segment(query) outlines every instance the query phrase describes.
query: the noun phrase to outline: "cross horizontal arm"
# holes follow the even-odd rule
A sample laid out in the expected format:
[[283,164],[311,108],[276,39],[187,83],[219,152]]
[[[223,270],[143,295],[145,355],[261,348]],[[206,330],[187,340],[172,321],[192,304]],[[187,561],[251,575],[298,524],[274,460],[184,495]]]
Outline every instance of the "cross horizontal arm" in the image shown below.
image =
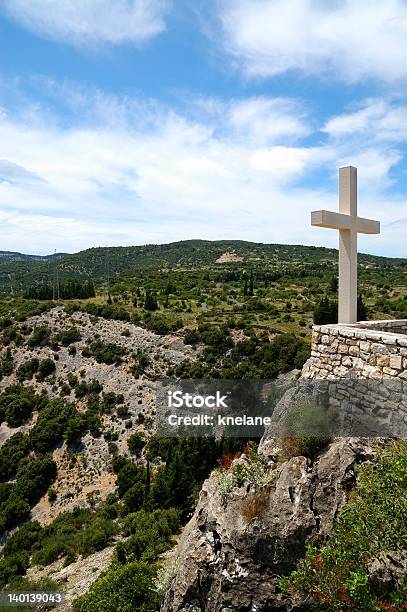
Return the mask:
[[371,234],[380,234],[380,222],[378,221],[368,219],[359,217],[356,217],[356,228],[358,233]]
[[325,227],[335,229],[351,229],[351,217],[345,214],[333,212],[325,210],[320,210],[311,212],[311,225],[314,226]]
[[323,210],[311,212],[311,225],[341,230],[355,230],[359,233],[372,234],[380,234],[380,222],[360,217],[355,217],[346,214]]

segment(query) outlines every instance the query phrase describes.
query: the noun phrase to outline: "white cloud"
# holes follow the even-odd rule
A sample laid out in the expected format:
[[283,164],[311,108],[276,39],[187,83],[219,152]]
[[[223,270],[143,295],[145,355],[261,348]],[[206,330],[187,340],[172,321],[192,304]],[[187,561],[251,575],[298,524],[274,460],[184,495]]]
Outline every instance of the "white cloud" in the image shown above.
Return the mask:
[[331,118],[322,129],[330,135],[337,138],[353,136],[359,137],[362,133],[368,135],[371,139],[378,140],[401,142],[407,138],[407,106],[403,105],[397,105],[384,99],[372,99],[365,101],[362,107],[353,112],[345,113]]
[[[361,215],[382,218],[384,201],[387,222],[407,216],[407,203],[396,197],[384,197],[382,188],[390,184],[389,174],[400,155],[389,146],[376,145],[363,134],[357,147],[358,157],[354,157],[354,141],[344,137],[338,142],[330,140],[317,146],[305,146],[301,141],[288,146],[276,144],[280,137],[270,129],[265,144],[259,130],[256,113],[236,113],[236,108],[253,108],[252,98],[239,102],[208,104],[212,111],[199,118],[199,110],[191,115],[176,113],[157,104],[125,99],[121,100],[83,91],[84,99],[71,96],[72,104],[86,105],[94,120],[68,127],[47,114],[26,118],[11,111],[0,117],[0,142],[7,143],[7,160],[44,181],[28,184],[23,181],[0,183],[0,248],[33,252],[71,251],[103,244],[135,244],[193,238],[235,238],[269,242],[338,244],[335,232],[320,232],[309,226],[309,212],[315,208],[337,208],[336,168],[345,163],[357,163],[361,180]],[[404,241],[399,237],[386,247],[395,254],[403,249]],[[380,252],[381,239],[374,239],[364,248]],[[290,111],[284,119],[288,135],[291,129]],[[121,121],[111,121],[112,107]],[[69,97],[67,86],[61,90],[61,95]],[[313,177],[314,172],[319,173],[317,182]],[[262,97],[261,104],[269,108]]]
[[264,144],[283,140],[297,140],[309,134],[311,129],[305,122],[306,114],[300,104],[290,99],[278,98],[255,97],[232,103],[229,110],[229,123],[237,135],[247,140],[254,141],[258,144]]
[[120,44],[129,42],[141,43],[157,35],[165,29],[164,19],[170,0],[12,0],[1,0],[0,7],[5,13],[28,30],[40,36],[78,46],[91,45],[102,43]]
[[343,79],[349,82],[355,82],[367,78],[374,78],[387,82],[407,78],[407,3],[403,0],[347,0],[327,2],[322,0],[219,0],[223,45],[236,61],[236,65],[250,77],[270,77],[290,71],[298,71],[307,75]]

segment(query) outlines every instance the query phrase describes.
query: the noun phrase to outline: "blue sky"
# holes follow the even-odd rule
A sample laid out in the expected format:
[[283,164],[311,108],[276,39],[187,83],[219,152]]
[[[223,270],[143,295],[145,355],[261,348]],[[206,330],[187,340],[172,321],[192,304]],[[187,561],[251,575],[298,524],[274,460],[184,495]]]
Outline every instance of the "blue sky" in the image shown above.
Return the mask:
[[337,209],[337,167],[353,164],[359,169],[359,215],[382,220],[382,235],[359,238],[360,251],[406,257],[407,213],[406,147],[407,127],[407,0],[231,0],[39,0],[0,0],[0,249],[40,253],[78,250],[92,246],[139,244],[193,238],[230,239],[337,246],[337,232],[309,227],[310,210],[321,208]]

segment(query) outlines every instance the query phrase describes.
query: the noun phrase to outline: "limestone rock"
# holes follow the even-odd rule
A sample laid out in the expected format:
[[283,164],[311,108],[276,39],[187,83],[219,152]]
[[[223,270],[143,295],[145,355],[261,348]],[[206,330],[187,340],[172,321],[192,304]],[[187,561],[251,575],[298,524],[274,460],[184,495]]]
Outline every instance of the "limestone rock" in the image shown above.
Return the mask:
[[[278,591],[277,583],[280,577],[292,571],[300,558],[304,557],[307,543],[323,539],[330,533],[334,520],[345,501],[349,490],[356,483],[355,464],[373,458],[375,451],[365,439],[341,439],[334,442],[313,462],[303,457],[294,457],[282,464],[275,463],[269,454],[269,469],[275,473],[271,486],[263,492],[264,503],[248,521],[244,503],[254,497],[253,485],[247,483],[233,490],[225,500],[219,490],[219,476],[215,473],[204,483],[195,513],[186,527],[178,545],[177,572],[166,595],[161,612],[224,612],[229,609],[237,612],[298,609]],[[262,448],[273,448],[263,441]]]

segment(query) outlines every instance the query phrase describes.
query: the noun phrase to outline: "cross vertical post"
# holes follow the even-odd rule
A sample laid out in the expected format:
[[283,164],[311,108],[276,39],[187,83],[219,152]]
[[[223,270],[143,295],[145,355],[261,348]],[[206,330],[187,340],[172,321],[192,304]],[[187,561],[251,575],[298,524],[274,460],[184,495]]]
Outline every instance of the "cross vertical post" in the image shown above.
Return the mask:
[[[338,323],[355,323],[357,320],[357,230],[352,223],[350,229],[339,229],[339,285],[338,318]],[[354,166],[344,167],[339,169],[339,212],[343,214],[348,215],[352,218],[356,218],[357,214],[357,170]]]

